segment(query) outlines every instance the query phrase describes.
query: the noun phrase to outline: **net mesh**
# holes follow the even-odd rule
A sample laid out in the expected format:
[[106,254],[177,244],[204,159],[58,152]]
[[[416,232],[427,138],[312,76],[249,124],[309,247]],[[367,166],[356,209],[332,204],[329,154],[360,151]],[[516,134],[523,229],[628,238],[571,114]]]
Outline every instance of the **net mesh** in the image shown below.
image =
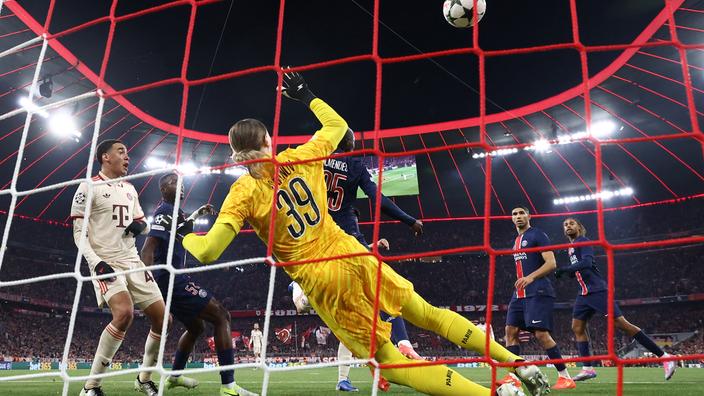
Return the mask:
[[[580,38],[577,0],[569,0],[572,40],[564,43],[503,50],[483,50],[478,43],[482,24],[475,25],[471,47],[406,56],[384,57],[379,54],[380,0],[374,0],[371,53],[293,67],[294,71],[321,69],[348,63],[370,61],[375,65],[374,121],[372,131],[366,135],[374,145],[354,153],[376,155],[379,159],[379,187],[371,223],[374,243],[380,238],[380,197],[383,186],[384,161],[388,158],[411,155],[426,155],[435,175],[445,214],[441,220],[464,221],[473,220],[482,222],[482,239],[473,245],[393,256],[382,256],[375,243],[371,254],[378,260],[380,273],[382,260],[402,260],[456,253],[485,252],[489,257],[486,307],[493,307],[497,257],[511,255],[517,251],[492,248],[492,221],[506,219],[506,216],[492,216],[492,203],[496,202],[505,212],[493,185],[492,162],[501,160],[499,150],[535,150],[535,144],[522,142],[506,145],[496,145],[487,131],[488,124],[499,124],[510,133],[509,119],[520,119],[529,125],[526,114],[544,111],[547,106],[561,106],[584,120],[587,132],[592,128],[592,116],[595,106],[604,111],[610,111],[592,99],[595,87],[614,74],[617,65],[590,77],[588,55],[594,52],[621,51],[625,60],[646,48],[667,47],[677,50],[682,75],[678,81],[685,91],[685,100],[676,103],[686,110],[689,128],[682,128],[670,122],[676,132],[617,139],[602,139],[590,134],[573,139],[580,144],[589,143],[593,146],[596,186],[590,193],[601,195],[604,176],[603,147],[642,142],[659,142],[674,139],[688,139],[704,145],[695,95],[702,91],[693,86],[690,70],[701,70],[690,63],[691,52],[704,50],[702,43],[685,43],[680,38],[675,13],[679,10],[698,13],[703,11],[685,8],[682,0],[666,0],[662,11],[634,43],[614,45],[584,45]],[[29,88],[28,101],[33,101],[39,88],[42,71],[49,47],[96,87],[88,92],[48,104],[22,108],[0,115],[0,121],[26,114],[24,124],[10,133],[22,131],[11,181],[0,190],[0,195],[9,195],[10,199],[0,252],[0,269],[6,257],[7,246],[16,209],[30,195],[57,190],[61,192],[84,181],[90,186],[87,202],[92,202],[95,183],[91,178],[96,143],[105,130],[101,130],[101,118],[121,106],[139,120],[152,126],[148,134],[156,128],[176,135],[175,170],[182,162],[185,138],[217,143],[210,153],[211,158],[218,144],[227,143],[226,138],[186,128],[187,104],[194,88],[255,73],[276,72],[279,87],[283,76],[281,60],[286,3],[281,0],[278,13],[273,64],[234,71],[199,79],[187,78],[197,12],[200,8],[220,0],[182,0],[122,15],[116,15],[118,0],[112,0],[109,15],[56,32],[49,30],[56,2],[51,0],[44,24],[39,23],[16,1],[0,2],[0,10],[8,16],[8,12],[20,19],[34,37],[0,53],[0,58],[11,56],[31,48],[41,48],[37,60],[24,69],[35,68]],[[479,114],[475,119],[394,129],[381,129],[383,65],[471,53],[478,58]],[[119,24],[146,15],[162,12],[176,7],[188,10],[188,19],[183,57],[179,76],[116,90],[105,81],[116,29]],[[33,188],[18,188],[18,180],[22,172],[22,160],[26,147],[36,140],[27,140],[32,119],[43,111],[84,101],[96,101],[82,111],[95,111],[95,120],[83,129],[93,127],[87,165],[70,180],[44,186],[45,179]],[[488,58],[537,53],[557,50],[572,50],[579,54],[581,84],[569,92],[510,112],[487,115],[486,75]],[[608,300],[613,302],[615,286],[614,253],[621,251],[704,242],[704,236],[689,236],[645,242],[614,243],[607,240],[604,222],[605,213],[625,208],[605,208],[602,200],[596,199],[596,210],[580,212],[595,214],[598,227],[598,239],[573,245],[560,244],[540,248],[520,250],[525,252],[565,249],[571,246],[599,246],[606,252],[608,273]],[[83,276],[80,271],[81,255],[79,251],[73,271],[0,283],[0,287],[10,287],[60,279],[76,279],[76,290],[60,371],[34,374],[0,377],[1,381],[60,376],[64,382],[63,395],[67,395],[69,383],[86,380],[87,376],[72,376],[66,371],[83,282],[109,277]],[[207,267],[174,269],[170,262],[174,246],[173,238],[169,244],[169,263],[153,267],[170,271],[170,287],[176,274],[205,271],[255,263],[265,263],[270,266],[264,337],[263,359],[266,357],[277,268],[290,265],[308,265],[313,263],[274,262],[271,249],[273,238],[272,232],[265,257],[221,263]],[[453,217],[430,154],[441,151],[449,152],[475,216]],[[172,85],[181,87],[181,103],[176,124],[170,124],[146,113],[127,99],[128,95]],[[109,26],[103,55],[97,73],[79,61],[61,42],[62,38],[105,22]],[[482,150],[483,208],[474,202],[452,152],[458,149]],[[623,359],[617,355],[614,344],[613,304],[609,304],[608,353],[600,356],[564,359],[571,362],[594,360],[609,360],[618,368],[617,395],[623,394],[623,366],[629,364],[704,358],[704,354],[663,358]],[[442,143],[435,147],[425,144],[424,133],[478,126],[478,140],[449,144],[441,133]],[[272,138],[274,147],[304,142],[305,136],[280,136],[281,96],[276,95]],[[393,152],[384,150],[384,138],[401,137],[418,135],[423,147]],[[262,364],[236,364],[235,368],[257,366],[264,370],[262,393],[266,395],[271,372],[304,369],[340,364],[340,362],[299,367],[275,368]],[[492,367],[492,379],[496,378],[497,368],[517,365],[496,362],[485,356],[477,358],[439,360],[422,364],[483,362]],[[355,362],[375,365],[374,394],[380,368],[398,367],[393,365],[381,365],[374,361],[375,338],[371,336],[372,354]],[[172,372],[163,366],[165,337],[162,333],[158,363],[154,370],[161,374],[161,391],[165,375]],[[167,170],[160,169],[131,175],[123,179],[151,178]],[[650,39],[655,30],[665,26],[670,39]],[[377,276],[375,310],[378,310],[381,278]],[[102,374],[106,377],[140,371],[132,369]],[[576,96],[583,98],[583,110],[569,100]],[[184,370],[188,372],[218,371],[222,368]],[[493,310],[486,311],[486,323],[492,324]],[[148,151],[147,156],[169,135],[165,133],[161,140]],[[644,111],[658,115],[643,105],[635,103]],[[181,202],[177,198],[173,215],[178,212]],[[167,309],[171,304],[172,293],[166,297]],[[673,192],[675,200],[702,196],[681,197]],[[273,159],[277,176],[280,163]],[[179,190],[183,183],[182,174],[177,181]],[[116,104],[105,111],[106,102]],[[539,364],[555,363],[559,361],[547,360]],[[567,212],[545,216],[565,216]],[[563,143],[555,139],[548,144]],[[84,231],[81,244],[87,239]],[[688,161],[678,160],[686,167]],[[669,190],[667,183],[657,179]],[[521,186],[529,202],[530,197]]]

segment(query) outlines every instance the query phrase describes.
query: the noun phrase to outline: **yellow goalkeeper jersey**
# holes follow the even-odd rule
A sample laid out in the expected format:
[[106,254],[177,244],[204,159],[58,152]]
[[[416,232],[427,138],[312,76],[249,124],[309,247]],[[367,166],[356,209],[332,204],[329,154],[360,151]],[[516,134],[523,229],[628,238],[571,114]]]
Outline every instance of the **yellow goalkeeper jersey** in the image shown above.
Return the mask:
[[[327,192],[323,171],[323,159],[334,151],[347,130],[347,124],[330,106],[320,99],[314,99],[309,106],[323,126],[308,142],[296,148],[286,150],[276,156],[281,163],[294,162],[320,158],[314,161],[281,165],[279,170],[278,185],[275,202],[276,206],[273,245],[273,252],[278,261],[296,261],[317,257],[338,238],[346,235],[337,225],[327,212]],[[246,173],[232,185],[215,224],[229,224],[237,234],[245,221],[249,222],[256,233],[266,244],[269,240],[270,224],[274,199],[274,183],[273,178],[256,179]]]

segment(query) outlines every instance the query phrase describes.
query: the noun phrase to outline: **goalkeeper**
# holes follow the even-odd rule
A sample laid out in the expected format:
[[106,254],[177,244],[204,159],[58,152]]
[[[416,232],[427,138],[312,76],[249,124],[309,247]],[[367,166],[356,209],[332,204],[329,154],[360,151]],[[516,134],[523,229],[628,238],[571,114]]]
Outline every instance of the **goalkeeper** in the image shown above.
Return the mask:
[[[392,316],[401,316],[415,325],[435,332],[463,348],[485,353],[485,334],[465,318],[451,311],[431,306],[413,290],[413,285],[384,263],[380,264],[354,237],[346,234],[332,219],[326,209],[327,198],[322,159],[332,153],[347,130],[347,123],[327,104],[314,96],[300,75],[288,72],[284,77],[283,95],[306,104],[324,126],[308,142],[294,149],[288,149],[275,157],[281,165],[277,173],[271,163],[274,147],[265,125],[258,120],[244,119],[235,123],[228,133],[234,162],[248,161],[249,174],[242,176],[232,185],[214,225],[205,236],[185,235],[183,246],[203,264],[217,260],[247,221],[262,241],[269,241],[269,232],[273,233],[273,253],[280,262],[298,262],[351,254],[359,256],[284,267],[289,276],[300,285],[308,297],[311,305],[340,340],[357,356],[370,356],[372,335],[376,340],[375,360],[382,364],[399,364],[415,362],[401,354],[390,340],[390,324],[379,320],[374,334],[372,328],[378,314],[374,309],[378,269],[381,264],[381,286],[378,308]],[[408,386],[424,393],[438,395],[491,395],[489,389],[470,381],[444,365],[382,369],[382,374],[392,382]],[[549,390],[546,379],[536,366],[526,366],[516,370],[533,395],[543,395]],[[488,355],[499,361],[510,362],[522,359],[493,341]],[[497,391],[499,395],[522,395],[512,384],[504,384]],[[274,225],[270,229],[270,217],[274,215]],[[277,207],[272,214],[272,201]]]

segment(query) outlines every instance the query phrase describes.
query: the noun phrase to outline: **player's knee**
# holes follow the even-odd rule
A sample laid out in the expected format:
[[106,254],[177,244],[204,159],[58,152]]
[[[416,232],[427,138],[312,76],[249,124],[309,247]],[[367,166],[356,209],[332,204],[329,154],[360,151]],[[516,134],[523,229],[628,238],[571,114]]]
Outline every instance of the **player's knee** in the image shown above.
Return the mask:
[[573,321],[571,327],[574,334],[578,336],[581,336],[585,334],[585,328],[584,323]]
[[534,335],[541,345],[545,346],[545,345],[550,343],[554,343],[553,339],[548,331],[535,331]]
[[518,339],[519,330],[517,327],[511,326],[507,326],[506,325],[505,330],[507,341],[513,341]]
[[134,316],[133,308],[129,307],[130,308],[120,308],[112,310],[113,318],[113,322],[116,327],[121,330],[125,331],[131,326]]
[[221,321],[229,325],[231,321],[231,316],[229,312],[222,304],[218,302],[218,316]]

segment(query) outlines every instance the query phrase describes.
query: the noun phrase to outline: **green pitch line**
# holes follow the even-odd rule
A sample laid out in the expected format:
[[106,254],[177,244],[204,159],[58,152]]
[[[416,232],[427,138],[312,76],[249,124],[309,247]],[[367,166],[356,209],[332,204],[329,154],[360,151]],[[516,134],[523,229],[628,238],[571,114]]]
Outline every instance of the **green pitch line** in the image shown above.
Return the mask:
[[[670,381],[664,381],[662,368],[625,368],[624,373],[624,396],[700,396],[704,394],[704,369],[679,369]],[[326,368],[283,372],[274,372],[271,376],[269,394],[277,396],[298,395],[339,395],[334,389],[337,381],[337,368]],[[28,380],[9,382],[0,381],[0,396],[30,396],[61,395],[62,383],[60,379],[40,378],[35,380]],[[598,368],[598,378],[578,384],[577,390],[553,391],[552,395],[586,396],[601,395],[616,395],[616,368]],[[201,383],[197,389],[191,391],[179,389],[169,391],[164,394],[180,396],[216,395],[220,387],[218,373],[194,374]],[[104,381],[103,389],[108,396],[134,396],[139,395],[132,389],[133,375],[108,378]],[[260,392],[263,372],[257,369],[242,369],[235,372],[237,383],[251,391]],[[371,375],[367,368],[352,368],[350,377],[354,385],[360,388],[360,395],[371,394]],[[462,368],[457,370],[463,375],[486,386],[490,385],[490,371],[485,368]],[[383,395],[418,394],[410,389],[399,385],[392,385],[391,391]],[[21,371],[0,371],[0,377],[39,372]],[[77,396],[83,384],[71,383],[69,395]],[[553,383],[556,378],[556,371],[552,368],[544,368]],[[69,371],[70,375],[87,375],[87,370]],[[570,369],[573,375],[577,373],[577,369]],[[159,376],[155,375],[154,380],[158,383]],[[499,375],[503,377],[503,370],[499,370]]]

